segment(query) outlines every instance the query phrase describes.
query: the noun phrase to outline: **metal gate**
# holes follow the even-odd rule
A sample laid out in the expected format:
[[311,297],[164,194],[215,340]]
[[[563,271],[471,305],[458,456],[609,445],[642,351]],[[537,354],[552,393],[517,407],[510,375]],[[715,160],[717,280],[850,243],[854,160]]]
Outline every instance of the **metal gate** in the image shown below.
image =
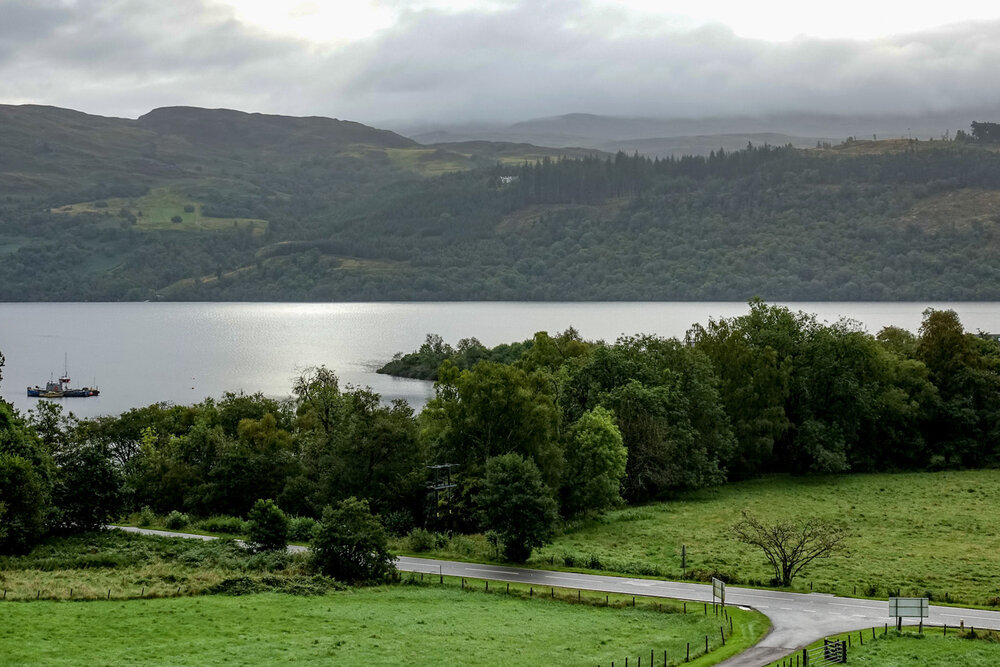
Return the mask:
[[847,647],[846,640],[834,640],[824,639],[824,645],[809,649],[804,649],[802,654],[803,658],[803,667],[808,667],[847,663]]

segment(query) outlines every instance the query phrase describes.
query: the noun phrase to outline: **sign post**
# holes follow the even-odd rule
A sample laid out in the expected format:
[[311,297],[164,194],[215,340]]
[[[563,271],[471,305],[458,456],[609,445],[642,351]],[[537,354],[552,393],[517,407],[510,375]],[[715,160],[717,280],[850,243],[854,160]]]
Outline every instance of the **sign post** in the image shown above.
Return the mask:
[[723,581],[713,577],[712,579],[713,597],[713,605],[715,604],[715,600],[718,599],[723,606],[725,606],[725,591],[726,585]]
[[905,617],[915,617],[923,619],[929,616],[929,598],[913,598],[889,597],[889,616],[897,618],[897,630],[901,630],[902,620]]

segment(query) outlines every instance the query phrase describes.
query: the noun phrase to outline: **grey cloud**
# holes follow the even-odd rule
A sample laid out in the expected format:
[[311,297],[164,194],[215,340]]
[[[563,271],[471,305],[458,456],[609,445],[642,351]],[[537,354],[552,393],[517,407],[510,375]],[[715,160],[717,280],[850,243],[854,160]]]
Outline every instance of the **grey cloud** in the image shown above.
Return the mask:
[[20,3],[0,1],[0,101],[31,100],[111,115],[137,115],[159,105],[185,104],[304,115],[328,115],[370,122],[381,120],[512,120],[577,111],[628,116],[709,116],[805,111],[829,113],[913,113],[998,104],[1000,93],[993,80],[1000,64],[1000,22],[970,23],[876,41],[798,39],[780,44],[740,38],[723,26],[707,26],[688,32],[671,31],[653,21],[624,20],[614,11],[588,15],[586,6],[564,0],[508,2],[491,11],[445,12],[404,8],[395,27],[344,48],[320,49],[295,40],[267,35],[237,23],[228,12],[198,0],[134,0]]

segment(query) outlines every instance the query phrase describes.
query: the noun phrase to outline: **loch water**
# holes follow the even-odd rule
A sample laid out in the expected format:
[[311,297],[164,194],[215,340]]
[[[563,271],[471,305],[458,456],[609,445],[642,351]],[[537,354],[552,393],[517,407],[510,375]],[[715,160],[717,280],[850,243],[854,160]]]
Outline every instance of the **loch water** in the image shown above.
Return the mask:
[[[26,386],[41,385],[63,373],[65,358],[73,386],[98,386],[99,397],[56,399],[81,418],[116,413],[157,402],[188,404],[229,391],[258,392],[277,398],[289,397],[293,379],[309,368],[323,365],[337,372],[342,384],[371,387],[387,400],[403,398],[419,409],[433,394],[433,383],[378,375],[374,371],[397,352],[409,352],[419,347],[428,333],[437,333],[454,346],[460,338],[475,337],[487,346],[523,340],[542,330],[555,334],[573,325],[585,339],[614,341],[618,336],[642,333],[682,337],[692,324],[747,313],[747,303],[713,302],[470,302],[422,303],[0,303],[0,351],[6,356],[0,395],[24,413],[42,399],[26,397]],[[854,318],[873,334],[889,324],[917,332],[925,308],[955,309],[968,331],[1000,332],[1000,303],[969,302],[931,303],[816,302],[783,304],[793,309],[816,314],[821,321]]]

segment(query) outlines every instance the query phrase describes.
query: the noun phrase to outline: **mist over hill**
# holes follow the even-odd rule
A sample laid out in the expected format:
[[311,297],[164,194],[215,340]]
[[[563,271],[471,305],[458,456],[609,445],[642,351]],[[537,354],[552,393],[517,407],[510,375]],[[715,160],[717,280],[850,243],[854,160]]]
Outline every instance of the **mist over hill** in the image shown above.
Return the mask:
[[429,125],[388,123],[389,126],[421,143],[469,140],[476,137],[499,141],[525,142],[549,146],[571,146],[597,149],[608,152],[635,151],[653,157],[704,155],[723,146],[727,150],[744,147],[747,143],[781,145],[789,144],[802,148],[814,147],[818,143],[840,143],[848,137],[886,139],[911,138],[927,140],[953,136],[958,129],[967,129],[971,118],[992,118],[1000,116],[999,108],[972,108],[946,112],[884,115],[846,115],[803,113],[790,113],[761,116],[728,116],[697,118],[616,117],[582,113],[574,113],[526,120],[511,124],[443,124]]

